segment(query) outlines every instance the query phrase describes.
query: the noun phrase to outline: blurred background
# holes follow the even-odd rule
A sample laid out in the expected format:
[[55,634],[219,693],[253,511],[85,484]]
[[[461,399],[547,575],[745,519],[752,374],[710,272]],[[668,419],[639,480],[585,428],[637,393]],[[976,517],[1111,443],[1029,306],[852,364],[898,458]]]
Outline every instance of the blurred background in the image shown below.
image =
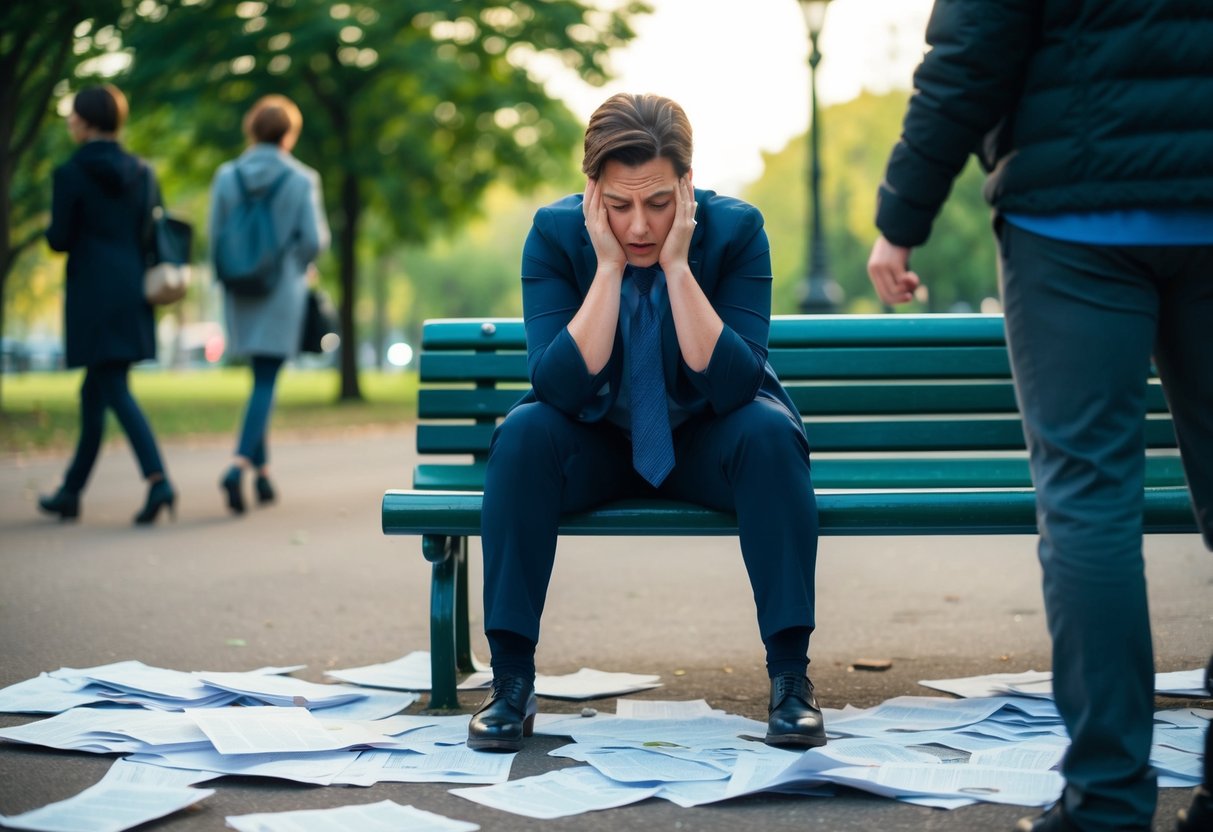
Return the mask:
[[[242,151],[241,116],[257,97],[274,91],[294,98],[305,116],[297,157],[320,172],[334,244],[318,266],[341,319],[341,344],[325,355],[304,357],[284,378],[275,424],[347,424],[411,418],[414,355],[423,319],[521,314],[518,263],[534,209],[584,185],[579,172],[582,133],[587,116],[614,91],[655,92],[680,101],[695,127],[695,185],[749,200],[765,214],[774,267],[774,312],[882,312],[866,276],[877,185],[900,126],[914,70],[922,54],[930,0],[755,0],[743,4],[689,0],[413,0],[383,4],[309,0],[14,0],[0,14],[0,140],[3,144],[0,274],[3,284],[0,415],[5,451],[62,445],[74,429],[77,374],[60,371],[63,262],[41,239],[48,220],[51,171],[73,152],[63,121],[75,89],[107,80],[125,90],[132,108],[123,143],[156,167],[169,211],[195,225],[195,280],[185,301],[159,310],[160,361],[140,367],[132,382],[158,431],[173,434],[231,430],[248,383],[225,360],[221,297],[205,262],[209,184],[217,165]],[[970,163],[914,265],[930,287],[906,312],[997,311],[995,256],[977,165]]]

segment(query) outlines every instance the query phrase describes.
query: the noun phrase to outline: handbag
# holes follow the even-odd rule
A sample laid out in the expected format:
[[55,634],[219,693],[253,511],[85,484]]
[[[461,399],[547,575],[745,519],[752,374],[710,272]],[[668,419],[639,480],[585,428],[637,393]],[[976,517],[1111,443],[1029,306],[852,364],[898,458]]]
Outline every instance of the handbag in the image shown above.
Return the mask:
[[300,344],[300,350],[304,352],[319,353],[331,351],[324,348],[326,335],[336,335],[339,325],[335,309],[327,294],[314,286],[308,290]]
[[174,303],[185,296],[191,279],[190,260],[193,232],[190,224],[167,213],[157,199],[154,179],[149,168],[147,173],[149,210],[144,235],[148,264],[144,274],[144,294],[148,304],[159,305]]

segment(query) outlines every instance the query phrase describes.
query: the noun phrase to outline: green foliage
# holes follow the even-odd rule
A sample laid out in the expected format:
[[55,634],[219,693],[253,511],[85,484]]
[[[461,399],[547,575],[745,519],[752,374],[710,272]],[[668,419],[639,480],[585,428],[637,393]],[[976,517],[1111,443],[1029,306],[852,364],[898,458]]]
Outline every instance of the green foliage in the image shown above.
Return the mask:
[[[908,93],[899,91],[881,95],[865,93],[848,102],[824,109],[821,116],[822,217],[831,274],[846,293],[845,312],[876,312],[881,308],[866,275],[866,261],[877,232],[874,225],[876,193],[891,149],[899,136]],[[997,295],[995,250],[990,226],[990,209],[980,194],[984,175],[973,160],[958,179],[927,244],[914,252],[911,262],[929,288],[928,310],[945,312],[961,302],[976,309],[985,297]],[[777,153],[766,155],[764,175],[745,192],[745,198],[763,210],[771,243],[775,282],[773,306],[776,313],[794,313],[806,271],[808,238],[806,140],[802,135]]]
[[[367,395],[364,402],[332,407],[339,381],[333,370],[304,370],[290,367],[282,376],[276,391],[272,428],[278,436],[284,431],[322,429],[351,429],[371,425],[397,425],[416,418],[417,376],[415,372],[393,373],[363,372],[361,380]],[[131,374],[131,388],[160,440],[202,435],[233,434],[237,431],[251,385],[249,372],[245,367],[177,372],[137,371]],[[0,451],[15,452],[50,449],[69,451],[79,429],[79,389],[82,371],[19,374],[8,378],[9,412],[0,417]],[[111,416],[108,433],[111,438],[120,435],[120,430]]]
[[[581,0],[456,0],[373,4],[335,0],[128,0],[121,30],[134,59],[122,80],[132,94],[165,112],[178,140],[167,148],[171,165],[198,180],[209,180],[217,157],[236,155],[243,141],[239,120],[259,96],[273,92],[290,96],[303,110],[305,127],[295,155],[320,171],[335,239],[336,270],[340,278],[343,338],[355,345],[360,224],[368,210],[393,232],[394,242],[427,241],[438,231],[455,228],[476,214],[481,197],[492,182],[504,181],[524,190],[561,175],[568,151],[580,141],[582,126],[563,103],[550,97],[526,67],[539,54],[553,55],[591,84],[605,81],[605,54],[633,37],[628,18],[649,10],[642,2],[626,2],[609,12]],[[342,397],[358,398],[353,349],[342,353]]]

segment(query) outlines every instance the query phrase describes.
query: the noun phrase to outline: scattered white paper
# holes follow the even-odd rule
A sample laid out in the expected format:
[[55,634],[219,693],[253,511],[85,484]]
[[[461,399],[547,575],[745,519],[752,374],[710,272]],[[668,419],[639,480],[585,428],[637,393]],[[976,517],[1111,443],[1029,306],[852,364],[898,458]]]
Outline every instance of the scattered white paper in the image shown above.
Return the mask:
[[128,759],[134,762],[199,772],[246,776],[270,777],[317,785],[330,785],[357,757],[352,751],[337,751],[302,753],[225,755],[210,748],[197,750],[133,754]]
[[[1022,696],[1052,698],[1052,672],[1026,671],[1022,673],[992,674],[954,679],[919,681],[921,685],[965,697],[993,696],[1008,693]],[[1204,687],[1205,668],[1197,668],[1193,670],[1155,673],[1154,690],[1157,695],[1206,697],[1212,693]]]
[[934,697],[900,696],[856,714],[825,722],[829,736],[874,736],[887,732],[953,729],[980,722],[990,717],[1006,704],[1005,697],[999,697],[957,700]]
[[[391,662],[334,671],[326,671],[326,675],[355,684],[369,687],[413,691],[429,691],[432,686],[430,652],[416,651]],[[460,690],[476,690],[488,687],[492,679],[492,672],[487,669],[479,669],[469,674],[456,688]]]
[[133,762],[128,758],[120,758],[115,761],[99,783],[103,783],[178,788],[186,787],[217,778],[223,775],[218,773],[169,768],[143,763]]
[[319,810],[303,810],[275,813],[265,813],[230,816],[226,818],[227,826],[239,832],[394,832],[404,829],[414,832],[473,832],[480,828],[477,824],[452,819],[410,806],[401,806],[389,799],[378,803]]
[[654,749],[638,748],[622,749],[600,748],[585,755],[585,761],[611,780],[621,783],[662,783],[728,779],[729,770],[708,762],[660,753]]
[[596,699],[656,688],[660,686],[660,676],[619,672],[607,672],[585,667],[574,673],[560,676],[537,675],[535,682],[536,694],[541,697],[576,700]]
[[1206,697],[1213,693],[1205,688],[1205,668],[1192,669],[1194,670],[1159,673],[1155,675],[1155,691],[1157,695]]
[[551,819],[622,806],[641,801],[655,795],[661,790],[661,786],[641,787],[624,786],[603,776],[589,766],[577,766],[487,787],[451,789],[451,793],[480,804],[511,813],[538,819]]
[[1031,685],[1042,682],[1051,682],[1052,672],[1029,670],[1018,673],[998,673],[950,679],[934,680],[919,680],[919,685],[955,695],[964,698],[982,697],[1003,695],[1012,692],[1012,685]]
[[37,677],[14,684],[0,690],[0,712],[11,713],[59,713],[74,708],[106,701],[95,688],[91,689],[86,681],[77,679],[61,679],[44,673]]
[[417,693],[386,690],[364,689],[362,698],[334,706],[327,705],[315,712],[318,717],[354,720],[379,720],[396,715],[420,699]]
[[[660,676],[625,673],[617,673],[584,668],[575,673],[560,676],[536,675],[536,694],[542,697],[573,700],[592,699],[624,694],[659,687]],[[432,689],[430,652],[414,651],[399,659],[390,662],[325,672],[327,676],[357,685],[403,690],[426,691]],[[491,672],[479,671],[470,675],[458,686],[462,691],[487,687],[491,681]]]
[[472,751],[464,746],[435,747],[427,753],[404,751],[367,750],[360,753],[357,759],[333,782],[347,785],[370,786],[380,782],[437,782],[467,784],[494,784],[507,782],[515,755]]
[[119,832],[162,817],[194,804],[215,792],[209,789],[175,788],[101,782],[71,798],[15,816],[0,816],[0,824],[10,828],[43,832]]
[[212,672],[195,675],[209,686],[256,699],[271,705],[319,708],[339,705],[365,698],[366,692],[350,686],[311,683],[294,677],[248,673],[232,673]]
[[822,772],[820,777],[832,782],[891,797],[910,796],[978,799],[989,802],[1028,806],[1044,806],[1055,802],[1061,795],[1063,780],[1059,773],[1051,771],[1042,772],[974,765],[919,765],[895,763],[877,767],[858,767],[840,768]]
[[723,711],[712,709],[705,700],[677,701],[645,700],[619,699],[616,705],[616,716],[631,719],[687,719],[703,716],[722,715]]
[[225,755],[258,754],[334,750],[389,741],[385,736],[365,729],[362,724],[335,720],[322,721],[305,708],[263,706],[261,707],[187,710],[187,714],[210,740],[216,750]]

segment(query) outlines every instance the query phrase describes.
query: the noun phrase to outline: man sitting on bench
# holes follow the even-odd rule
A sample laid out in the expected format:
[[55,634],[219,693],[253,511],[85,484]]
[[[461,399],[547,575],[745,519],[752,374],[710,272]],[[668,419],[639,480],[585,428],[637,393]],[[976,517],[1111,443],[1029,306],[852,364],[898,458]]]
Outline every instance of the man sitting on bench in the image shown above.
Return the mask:
[[469,723],[468,747],[516,752],[530,733],[536,711],[534,651],[554,559],[560,515],[630,496],[678,499],[736,513],[742,553],[752,586],[771,685],[767,743],[808,748],[826,743],[822,717],[806,674],[809,638],[814,626],[814,580],[818,527],[806,436],[796,408],[766,361],[772,282],[769,249],[760,212],[745,202],[692,188],[690,124],[679,104],[659,96],[617,94],[592,115],[584,138],[586,190],[539,210],[525,245],[522,266],[523,301],[531,391],[512,409],[494,434],[486,468],[482,520],[485,625],[494,677],[490,693]]

